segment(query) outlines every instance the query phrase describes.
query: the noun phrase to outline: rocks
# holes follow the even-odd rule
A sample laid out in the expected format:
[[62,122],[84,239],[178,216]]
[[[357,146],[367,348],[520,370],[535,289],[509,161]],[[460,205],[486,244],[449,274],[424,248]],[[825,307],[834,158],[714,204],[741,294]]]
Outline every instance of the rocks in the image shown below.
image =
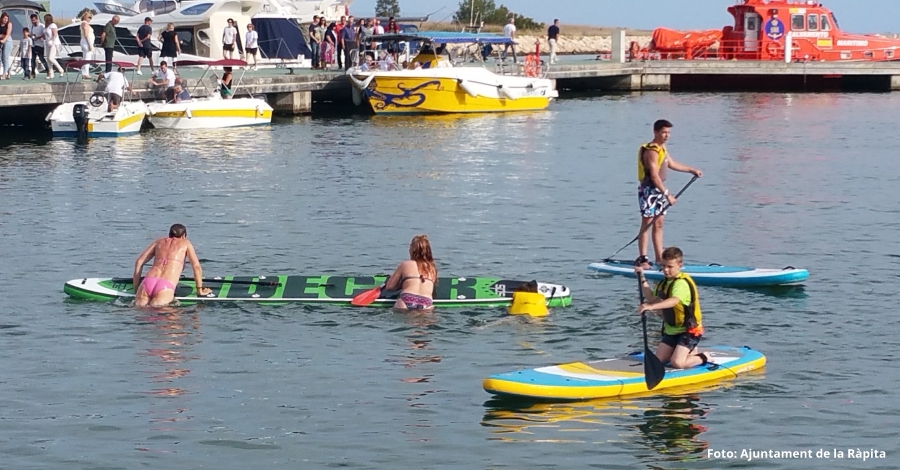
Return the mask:
[[[557,48],[557,54],[578,54],[591,55],[596,54],[600,51],[607,52],[611,50],[611,36],[585,36],[567,37],[562,35],[558,41]],[[546,36],[538,37],[526,35],[516,36],[516,41],[518,45],[517,51],[522,54],[534,51],[535,40],[540,39],[540,49],[542,54],[549,54],[549,45]],[[652,36],[626,36],[626,46],[633,41],[637,41],[641,48],[647,48],[650,42]]]

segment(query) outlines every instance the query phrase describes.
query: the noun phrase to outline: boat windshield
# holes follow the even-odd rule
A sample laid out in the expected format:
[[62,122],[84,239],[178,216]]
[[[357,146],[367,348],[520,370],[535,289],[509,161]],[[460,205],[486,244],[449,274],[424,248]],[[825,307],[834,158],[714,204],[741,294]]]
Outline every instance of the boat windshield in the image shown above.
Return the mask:
[[833,25],[836,29],[840,30],[840,27],[838,22],[832,11],[832,13],[830,14]]
[[97,2],[93,4],[96,6],[98,13],[131,17],[131,16],[135,16],[140,14],[140,12],[131,9],[115,3]]
[[159,15],[171,12],[177,9],[179,5],[173,0],[140,0],[140,7],[141,11],[147,13],[152,11],[155,15]]

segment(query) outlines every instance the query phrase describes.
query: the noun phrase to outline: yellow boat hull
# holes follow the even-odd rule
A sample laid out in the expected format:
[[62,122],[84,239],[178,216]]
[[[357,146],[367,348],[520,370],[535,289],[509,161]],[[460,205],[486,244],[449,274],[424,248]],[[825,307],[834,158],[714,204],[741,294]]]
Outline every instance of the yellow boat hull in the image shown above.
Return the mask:
[[515,91],[516,97],[500,96],[491,96],[487,94],[479,94],[475,96],[464,88],[459,78],[387,76],[376,76],[361,93],[375,114],[463,113],[479,113],[542,110],[548,107],[551,99],[557,94],[547,92],[546,88],[534,88]]

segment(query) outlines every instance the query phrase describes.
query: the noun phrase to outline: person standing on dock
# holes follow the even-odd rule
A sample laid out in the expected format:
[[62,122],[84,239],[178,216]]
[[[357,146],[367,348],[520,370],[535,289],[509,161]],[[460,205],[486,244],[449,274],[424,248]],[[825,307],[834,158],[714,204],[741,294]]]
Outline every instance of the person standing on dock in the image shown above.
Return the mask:
[[[80,32],[81,36],[80,43],[80,47],[82,54],[82,59],[87,60],[94,60],[94,54],[95,36],[94,31],[90,23],[93,17],[93,15],[89,10],[82,15],[80,26]],[[91,80],[90,69],[91,65],[87,63],[81,67],[82,80]]]
[[339,22],[335,25],[334,32],[336,36],[336,60],[338,69],[343,69],[343,63],[342,59],[343,53],[343,44],[341,38],[341,32],[346,25],[347,21],[346,16],[341,16]]
[[[155,240],[141,253],[135,262],[133,276],[133,283],[135,290],[135,306],[159,308],[168,305],[175,299],[175,287],[180,279],[184,266],[184,259],[187,257],[192,266],[197,295],[202,296],[210,294],[212,289],[202,287],[202,267],[192,244],[186,237],[186,227],[181,224],[174,224],[170,228],[168,237]],[[143,265],[153,258],[153,264],[143,279],[141,278]]]
[[100,41],[105,53],[105,72],[108,73],[112,71],[113,63],[112,65],[113,55],[117,41],[116,25],[120,22],[120,18],[117,14],[104,26]]
[[[515,21],[515,17],[510,17],[508,23],[504,26],[503,31],[504,36],[510,39],[510,41],[514,40],[516,31]],[[504,58],[509,49],[512,48],[514,57],[515,55],[515,47],[513,43],[509,42],[505,44],[503,54]]]
[[136,66],[136,75],[142,75],[141,68],[142,59],[146,57],[148,61],[150,69],[152,75],[154,66],[152,54],[152,45],[151,41],[152,29],[152,18],[148,17],[145,17],[143,25],[139,27],[135,37],[138,45],[138,58]]
[[22,32],[22,38],[19,45],[19,53],[20,63],[23,70],[23,79],[32,79],[30,67],[30,59],[32,52],[32,40],[29,35],[29,28],[25,27]]
[[553,23],[548,29],[548,40],[550,52],[550,64],[557,64],[557,56],[556,54],[559,34],[560,32],[558,19],[554,19]]
[[319,16],[315,15],[308,29],[310,52],[311,50],[312,69],[317,69],[320,62],[321,35],[319,33]]
[[61,45],[58,31],[58,27],[55,23],[52,14],[44,14],[44,20],[45,22],[43,30],[43,36],[46,47],[46,61],[50,64],[47,68],[47,79],[54,79],[54,68],[61,74],[65,73],[63,68],[56,59],[59,49]]
[[348,23],[341,29],[340,39],[340,43],[343,49],[344,59],[343,67],[345,71],[352,67],[352,55],[354,50],[358,48],[357,43],[357,35],[356,28],[353,22],[354,17],[350,16],[348,19]]
[[235,44],[238,32],[233,19],[229,18],[227,21],[228,25],[224,28],[223,35],[223,55],[225,59],[233,59]]
[[37,14],[31,14],[30,17],[31,22],[30,33],[33,43],[32,45],[31,64],[32,65],[30,78],[34,79],[35,77],[38,61],[43,63],[45,70],[48,69],[48,64],[44,56],[45,54],[44,43],[44,27],[40,22]]
[[0,79],[9,79],[11,66],[11,54],[13,47],[13,26],[7,11],[0,13]]
[[245,46],[246,54],[245,59],[248,63],[251,56],[253,59],[253,64],[251,67],[252,70],[256,70],[258,65],[257,61],[258,47],[258,34],[254,29],[254,25],[251,23],[247,23],[247,32],[245,36]]
[[654,137],[652,141],[640,146],[637,160],[639,185],[638,196],[641,217],[640,236],[638,241],[639,255],[634,264],[643,266],[650,263],[646,255],[649,234],[648,227],[652,223],[652,230],[653,244],[656,266],[662,265],[663,259],[663,220],[668,207],[675,204],[676,199],[664,185],[668,170],[691,173],[698,177],[702,175],[701,171],[692,167],[676,162],[667,151],[666,144],[673,126],[671,122],[662,119],[656,121],[653,126]]

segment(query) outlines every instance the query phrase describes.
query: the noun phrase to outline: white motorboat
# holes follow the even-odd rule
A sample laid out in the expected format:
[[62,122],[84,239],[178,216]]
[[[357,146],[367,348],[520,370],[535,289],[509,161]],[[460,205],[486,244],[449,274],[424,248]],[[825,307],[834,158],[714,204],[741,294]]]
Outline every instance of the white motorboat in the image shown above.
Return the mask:
[[[324,16],[330,21],[337,20],[340,15],[346,15],[351,0],[181,0],[140,0],[129,7],[112,0],[103,0],[93,4],[97,11],[90,23],[98,40],[104,27],[114,15],[120,16],[120,23],[116,26],[117,44],[114,53],[114,60],[137,62],[136,32],[147,16],[153,19],[151,40],[154,63],[159,64],[160,45],[158,35],[166,28],[168,23],[172,23],[181,49],[178,59],[187,60],[220,59],[224,57],[222,49],[222,33],[229,18],[234,20],[238,30],[238,42],[242,41],[246,32],[246,25],[252,22],[258,34],[259,67],[289,66],[308,66],[310,53],[304,34],[305,30],[314,15]],[[64,55],[80,59],[80,20],[76,19],[72,23],[61,27],[59,31]],[[95,59],[102,59],[103,50],[95,49]]]
[[[68,80],[62,103],[49,113],[46,119],[50,124],[54,136],[85,137],[116,137],[139,133],[144,120],[149,111],[147,105],[142,101],[122,101],[115,110],[110,111],[108,94],[100,91],[96,92],[86,101],[65,101],[68,93]],[[100,62],[101,61],[72,61],[66,65],[70,69],[78,70],[82,65]],[[134,68],[134,64],[115,61],[115,65]]]
[[[148,105],[148,120],[155,128],[170,129],[207,129],[271,124],[273,109],[265,100],[253,97],[223,99],[218,88],[211,91],[203,84],[203,79],[212,67],[246,67],[246,62],[237,60],[208,61],[177,61],[176,65],[181,67],[203,65],[208,67],[195,86],[195,93],[202,87],[206,88],[208,96],[181,101],[153,102]],[[240,82],[239,78],[236,85],[231,87],[235,92]]]

